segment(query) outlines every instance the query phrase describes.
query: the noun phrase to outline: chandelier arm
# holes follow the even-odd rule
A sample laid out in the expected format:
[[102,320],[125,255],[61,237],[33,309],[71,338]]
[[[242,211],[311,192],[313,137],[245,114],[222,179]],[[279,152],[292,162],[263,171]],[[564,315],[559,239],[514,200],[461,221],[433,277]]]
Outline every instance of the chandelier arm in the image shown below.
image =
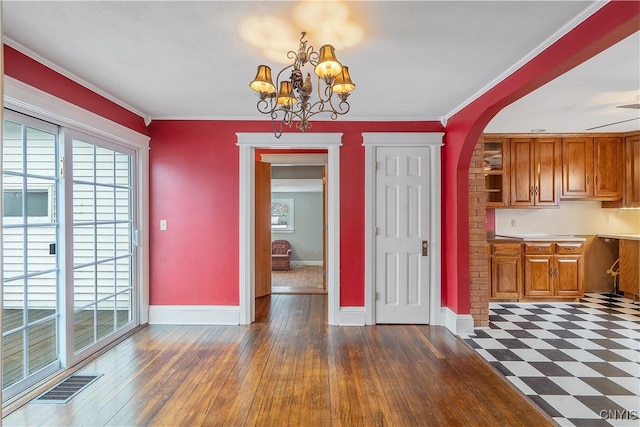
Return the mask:
[[307,62],[311,64],[311,65],[314,69],[318,62],[319,58],[319,53],[310,45],[307,50],[306,52],[307,58]]
[[285,126],[292,127],[295,118],[297,119],[296,123],[296,127],[300,128],[302,123],[307,123],[308,117],[304,110],[295,111],[295,110],[281,107],[273,109],[269,114],[272,122],[272,126],[273,126],[275,130],[275,122],[278,122],[280,131],[274,130],[274,135],[279,138],[278,134],[281,134]]
[[[325,103],[326,104],[321,104],[318,107],[317,111],[313,111],[308,113],[307,117],[307,121],[308,120],[318,114],[325,113],[331,114],[330,115],[331,120],[336,120],[337,116],[343,114],[333,109],[327,109],[325,108],[327,104]],[[317,101],[316,104],[319,104]]]
[[329,94],[328,89],[330,89],[330,87],[326,85],[325,81],[317,75],[317,84],[316,86],[317,94],[319,101],[317,101],[313,104],[321,103],[325,103],[330,100],[328,99],[331,98],[327,95]]
[[269,114],[273,112],[274,108],[273,96],[268,98],[260,99],[257,104],[257,108],[260,113],[265,114]]
[[[321,77],[315,73],[315,69],[321,59],[321,54],[305,41],[306,33],[301,34],[298,50],[287,52],[287,58],[293,62],[279,71],[276,77],[275,91],[269,92],[259,92],[259,100],[256,106],[259,112],[267,115],[271,118],[273,131],[276,138],[280,138],[286,126],[292,127],[295,120],[296,127],[304,132],[312,125],[309,119],[321,113],[327,113],[331,120],[336,120],[338,116],[346,114],[350,111],[350,106],[347,100],[349,93],[333,93],[333,87],[336,77],[327,76]],[[308,72],[305,80],[302,70],[307,63],[313,67],[314,73],[317,78],[317,85],[316,89],[318,100],[311,103],[310,96],[314,89]],[[270,70],[267,66],[268,75],[262,76],[260,72],[252,84],[256,83],[255,87],[268,87],[265,83],[271,83]],[[322,47],[322,59],[326,57],[325,47],[331,48],[331,52],[329,56],[333,57],[333,47],[328,45]],[[334,102],[334,94],[341,101],[335,107]],[[283,74],[290,71],[290,76]]]
[[350,105],[346,99],[341,99],[339,103],[337,109],[333,104],[333,97],[329,99],[330,108],[331,106],[331,111],[335,114],[337,119],[338,114],[339,115],[344,115],[348,113],[350,109]]
[[279,90],[279,85],[280,87],[281,80],[280,76],[287,70],[292,69],[294,68],[294,64],[292,64],[285,67],[279,71],[276,77],[276,90]]

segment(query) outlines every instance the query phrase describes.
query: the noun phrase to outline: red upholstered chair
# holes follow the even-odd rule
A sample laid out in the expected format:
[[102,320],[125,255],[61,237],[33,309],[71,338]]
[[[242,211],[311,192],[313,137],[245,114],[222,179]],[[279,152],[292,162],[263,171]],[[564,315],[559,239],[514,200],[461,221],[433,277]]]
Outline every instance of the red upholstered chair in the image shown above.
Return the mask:
[[272,242],[272,270],[277,270],[286,271],[290,270],[290,261],[291,251],[289,242],[285,240],[276,240]]

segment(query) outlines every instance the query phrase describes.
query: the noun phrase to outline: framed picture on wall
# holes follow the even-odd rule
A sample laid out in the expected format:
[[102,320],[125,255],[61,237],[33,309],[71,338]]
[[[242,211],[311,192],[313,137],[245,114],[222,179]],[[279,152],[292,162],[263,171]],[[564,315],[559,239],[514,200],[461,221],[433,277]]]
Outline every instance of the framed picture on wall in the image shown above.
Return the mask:
[[271,226],[272,232],[294,232],[294,199],[272,199],[271,204]]

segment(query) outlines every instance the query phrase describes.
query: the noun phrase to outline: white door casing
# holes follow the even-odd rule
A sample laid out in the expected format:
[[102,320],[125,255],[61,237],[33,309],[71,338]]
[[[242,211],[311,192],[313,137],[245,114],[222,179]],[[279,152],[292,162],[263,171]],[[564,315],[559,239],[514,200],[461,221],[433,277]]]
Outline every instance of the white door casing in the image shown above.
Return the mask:
[[[429,165],[429,149],[424,147],[377,147],[376,152],[376,227],[375,250],[376,274],[375,278],[376,304],[376,323],[429,324],[429,281],[428,245],[430,238],[428,225],[430,221],[429,208],[430,176]],[[426,251],[422,252],[422,244],[427,245]]]
[[255,279],[254,236],[254,164],[256,148],[291,149],[327,149],[327,183],[328,191],[327,224],[328,228],[327,249],[327,277],[328,323],[332,325],[340,325],[340,209],[339,205],[340,195],[340,159],[341,133],[298,133],[284,134],[277,140],[272,133],[237,133],[237,144],[240,148],[239,189],[239,299],[239,324],[251,324],[255,319],[254,283]]
[[[428,153],[421,168],[428,173],[421,185],[427,185],[425,193],[426,200],[420,202],[420,208],[425,212],[419,216],[425,216],[429,219],[420,227],[426,227],[420,236],[419,243],[423,240],[422,236],[428,236],[429,243],[428,256],[417,260],[414,253],[421,250],[421,246],[411,249],[414,255],[404,255],[404,265],[407,266],[407,259],[414,258],[414,276],[419,270],[418,266],[423,266],[420,273],[426,282],[426,295],[423,299],[427,305],[424,309],[415,309],[423,316],[419,321],[403,319],[404,315],[398,315],[397,319],[384,319],[385,323],[407,322],[412,323],[428,323],[434,325],[442,325],[441,310],[441,291],[440,272],[441,268],[440,245],[441,238],[440,213],[440,155],[443,132],[417,133],[404,133],[368,132],[363,134],[363,144],[365,149],[365,324],[375,324],[384,320],[378,320],[376,302],[376,287],[380,279],[384,284],[385,276],[379,277],[380,272],[385,270],[384,265],[380,266],[376,255],[378,243],[376,233],[378,224],[377,200],[378,188],[376,175],[376,161],[380,159],[378,153],[388,152],[383,147],[392,147],[391,153],[397,153],[404,148],[416,148],[420,147]],[[383,246],[391,242],[382,242]],[[405,288],[405,295],[410,296]],[[418,224],[414,221],[414,228]],[[415,193],[416,189],[410,190]],[[405,181],[404,186],[408,185]]]

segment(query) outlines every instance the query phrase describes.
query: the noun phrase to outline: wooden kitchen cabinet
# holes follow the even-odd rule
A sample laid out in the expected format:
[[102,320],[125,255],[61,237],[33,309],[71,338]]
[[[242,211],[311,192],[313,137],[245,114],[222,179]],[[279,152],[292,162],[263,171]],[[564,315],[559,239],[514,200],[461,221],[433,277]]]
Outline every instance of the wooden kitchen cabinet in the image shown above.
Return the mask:
[[640,132],[635,132],[625,136],[623,157],[624,159],[624,178],[622,186],[622,199],[618,201],[604,201],[601,207],[610,208],[633,208],[640,207]]
[[494,301],[517,301],[522,295],[522,251],[520,242],[497,242],[489,244],[490,262],[490,299]]
[[583,293],[583,274],[584,270],[583,263],[583,244],[570,242],[556,242],[555,269],[555,295],[563,297],[580,297]]
[[562,159],[562,182],[561,199],[589,200],[618,200],[622,198],[622,185],[624,177],[622,137],[617,136],[582,136],[576,137],[563,138],[561,143]]
[[624,207],[640,207],[640,132],[633,135],[628,136],[625,141],[625,167],[624,196]]
[[562,298],[569,298],[574,299],[580,297],[583,293],[583,276],[584,272],[583,259],[583,242],[552,242],[524,242],[524,297],[534,299],[547,298],[551,299]]
[[549,297],[553,296],[552,275],[553,242],[524,242],[524,297]]
[[634,240],[621,239],[619,242],[619,291],[624,293],[625,297],[630,298],[637,301],[640,296],[640,270],[639,266],[640,260],[640,241]]
[[485,181],[485,197],[486,207],[508,207],[509,188],[508,169],[509,161],[508,138],[487,137],[483,138],[484,156],[484,165],[483,165]]
[[558,188],[556,181],[559,158],[559,140],[555,138],[543,137],[545,138],[513,138],[509,140],[510,150],[510,207],[558,207]]

